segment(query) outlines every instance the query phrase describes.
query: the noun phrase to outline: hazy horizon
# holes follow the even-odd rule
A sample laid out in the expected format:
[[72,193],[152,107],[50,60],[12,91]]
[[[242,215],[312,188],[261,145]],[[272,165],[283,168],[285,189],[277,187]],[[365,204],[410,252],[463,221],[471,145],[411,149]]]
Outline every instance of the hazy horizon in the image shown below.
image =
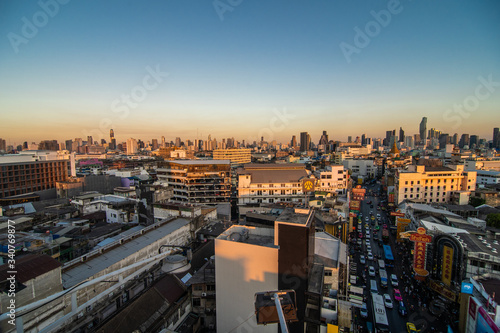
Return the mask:
[[184,139],[233,138],[247,142],[263,138],[267,141],[289,142],[292,136],[307,131],[316,144],[324,129],[332,140],[346,141],[348,136],[385,137],[385,131],[402,127],[407,135],[416,134],[422,117],[428,117],[428,129],[434,128],[450,135],[466,133],[491,140],[493,128],[500,125],[500,6],[494,1],[456,3],[448,0],[437,3],[416,1],[361,2],[343,1],[327,2],[273,1],[262,3],[243,1],[126,2],[114,1],[59,2],[55,0],[36,2],[5,2],[0,5],[0,60],[0,136],[9,144],[54,139],[60,141],[91,135],[96,139],[109,140],[109,129],[113,127],[117,141],[122,142],[131,137],[147,141],[165,136],[168,142],[178,137]]

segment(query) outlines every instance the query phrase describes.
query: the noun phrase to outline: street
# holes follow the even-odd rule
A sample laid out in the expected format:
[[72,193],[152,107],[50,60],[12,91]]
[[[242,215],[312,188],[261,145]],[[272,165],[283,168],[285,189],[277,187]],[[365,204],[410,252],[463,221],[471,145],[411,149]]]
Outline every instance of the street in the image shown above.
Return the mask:
[[[364,328],[359,332],[367,332],[367,322],[371,322],[374,328],[375,324],[370,286],[371,279],[377,281],[378,295],[389,294],[393,303],[393,308],[385,308],[390,332],[407,332],[406,323],[411,321],[422,332],[432,332],[431,327],[438,332],[446,332],[446,323],[431,314],[421,301],[419,305],[417,289],[422,290],[411,277],[411,267],[407,267],[409,263],[403,264],[404,257],[403,252],[409,250],[400,248],[396,243],[396,235],[390,232],[388,242],[382,243],[382,236],[383,224],[387,224],[388,230],[393,225],[387,212],[382,209],[376,210],[382,199],[379,195],[380,185],[376,184],[366,186],[367,192],[365,198],[361,204],[360,212],[362,217],[361,229],[357,229],[355,234],[359,237],[360,230],[363,236],[361,248],[353,254],[354,261],[357,265],[357,273],[359,277],[367,276],[365,280],[358,281],[357,286],[364,286],[364,296],[366,300],[368,315],[366,319],[361,317],[359,309],[356,310],[356,322]],[[380,279],[378,259],[385,260],[388,280],[387,287],[382,287]],[[399,288],[407,314],[403,317],[398,310],[398,302],[394,297],[394,290]],[[383,244],[390,245],[394,258],[394,267],[387,266],[388,262],[385,258]],[[391,274],[396,274],[398,279],[399,287],[393,287],[390,278]],[[373,260],[368,259],[367,241],[370,243]],[[376,277],[369,276],[369,266],[375,267]],[[366,259],[366,265],[359,262],[362,254]],[[357,219],[354,225],[359,227]],[[365,238],[368,230],[370,236]],[[380,213],[380,221],[376,216]]]

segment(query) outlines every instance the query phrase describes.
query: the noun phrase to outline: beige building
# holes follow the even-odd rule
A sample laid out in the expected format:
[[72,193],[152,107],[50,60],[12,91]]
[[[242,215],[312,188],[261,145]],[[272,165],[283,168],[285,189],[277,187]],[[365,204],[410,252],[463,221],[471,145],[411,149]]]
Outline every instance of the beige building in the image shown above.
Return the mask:
[[182,203],[192,203],[215,204],[229,201],[231,184],[230,177],[230,160],[176,160],[174,161],[165,161],[161,167],[157,169],[157,176],[159,180],[164,182],[173,188],[173,194],[172,201]]
[[309,172],[303,164],[247,164],[237,170],[238,183],[237,187],[238,195],[238,205],[285,202],[303,202],[305,198],[302,188],[302,179],[309,177]]
[[464,171],[464,165],[450,165],[447,167],[433,167],[421,165],[410,165],[407,170],[400,170],[396,172],[395,181],[395,187],[394,191],[396,204],[400,203],[405,199],[430,203],[447,203],[451,202],[453,192],[460,191],[471,191],[475,190],[476,184],[476,171]]
[[213,151],[213,160],[230,160],[232,165],[243,164],[251,162],[251,149],[239,148],[233,148],[229,149],[218,149]]

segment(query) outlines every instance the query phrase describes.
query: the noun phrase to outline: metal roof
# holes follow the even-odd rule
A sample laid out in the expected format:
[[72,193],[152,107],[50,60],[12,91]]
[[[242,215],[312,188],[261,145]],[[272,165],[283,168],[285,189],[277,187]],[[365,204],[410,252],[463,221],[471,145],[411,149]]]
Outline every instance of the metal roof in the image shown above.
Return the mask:
[[77,284],[87,279],[105,269],[134,254],[145,247],[150,245],[157,241],[167,237],[169,234],[182,227],[190,223],[188,219],[178,218],[162,226],[152,230],[103,254],[94,258],[90,259],[84,263],[68,270],[62,274],[62,278],[64,287],[68,288]]

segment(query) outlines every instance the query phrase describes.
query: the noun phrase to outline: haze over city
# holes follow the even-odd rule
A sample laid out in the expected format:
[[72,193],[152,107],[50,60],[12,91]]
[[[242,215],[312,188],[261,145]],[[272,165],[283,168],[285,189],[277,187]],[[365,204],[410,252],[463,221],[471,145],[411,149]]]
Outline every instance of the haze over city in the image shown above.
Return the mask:
[[[386,130],[403,127],[408,134],[418,133],[418,124],[423,115],[429,118],[429,126],[447,133],[472,133],[491,140],[491,124],[498,124],[500,117],[500,7],[496,1],[465,2],[458,5],[453,1],[325,2],[274,1],[268,2],[233,1],[232,5],[222,1],[147,2],[93,1],[65,3],[61,1],[42,6],[36,2],[3,2],[0,9],[1,31],[0,62],[0,136],[14,146],[23,142],[50,139],[62,140],[91,135],[96,139],[109,137],[109,129],[113,128],[121,142],[131,137],[149,140],[163,136],[170,140],[176,138],[234,137],[239,140],[273,139],[283,143],[303,131],[308,131],[316,142],[324,129],[335,141],[364,134],[371,137],[383,137]],[[276,113],[290,115],[284,122]]]

